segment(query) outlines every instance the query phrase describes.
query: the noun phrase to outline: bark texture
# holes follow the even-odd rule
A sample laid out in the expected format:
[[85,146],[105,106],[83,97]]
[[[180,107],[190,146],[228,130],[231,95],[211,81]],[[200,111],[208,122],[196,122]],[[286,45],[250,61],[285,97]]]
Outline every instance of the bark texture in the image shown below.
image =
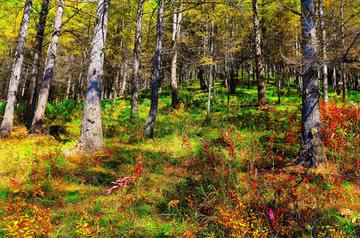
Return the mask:
[[27,125],[30,126],[34,115],[36,99],[35,94],[36,96],[36,88],[39,75],[40,61],[41,57],[43,40],[47,17],[48,14],[49,0],[43,0],[42,7],[39,18],[39,22],[37,27],[36,42],[35,40],[32,66],[30,79],[28,85],[28,91],[26,101],[26,107],[27,111],[25,120]]
[[258,101],[260,105],[264,105],[267,104],[266,92],[265,71],[262,53],[262,47],[261,45],[262,39],[259,21],[258,16],[258,5],[257,0],[252,0],[253,14],[254,31],[255,35],[255,54],[256,74],[257,78],[258,96]]
[[140,51],[141,41],[142,27],[143,5],[145,1],[146,0],[139,0],[138,3],[137,19],[135,36],[134,49],[134,53],[133,51],[134,56],[133,67],[132,81],[131,90],[131,118],[134,119],[138,118],[138,91],[140,87],[140,78],[139,74],[140,58]]
[[302,106],[302,136],[303,142],[302,149],[296,162],[305,161],[311,164],[309,165],[316,166],[321,160],[321,153],[320,136],[321,130],[319,105],[320,95],[319,80],[317,76],[317,65],[316,58],[317,50],[316,43],[317,45],[316,30],[316,16],[314,10],[314,0],[301,0],[302,15],[301,19],[302,29],[302,42],[303,68],[303,83]]
[[15,57],[11,73],[7,98],[7,102],[4,117],[0,129],[0,137],[5,138],[9,136],[11,132],[13,124],[14,116],[14,109],[16,101],[16,95],[18,90],[20,79],[21,72],[24,56],[25,45],[27,37],[30,17],[32,5],[32,0],[27,0],[25,4],[24,12],[20,27],[18,39],[18,43],[15,52]]
[[83,114],[80,139],[76,148],[84,152],[93,152],[101,148],[103,144],[103,138],[101,118],[101,86],[103,77],[104,53],[107,33],[108,15],[110,0],[99,0],[98,2],[96,15],[97,17],[96,24],[94,29],[90,59],[90,64],[88,70],[88,87]]
[[328,75],[327,48],[327,43],[325,25],[324,17],[324,13],[323,0],[318,0],[318,8],[320,24],[321,37],[322,53],[323,60],[322,64],[323,82],[323,97],[325,102],[329,101],[328,100]]
[[[172,49],[171,70],[171,78],[172,100],[172,108],[176,108],[179,102],[178,88],[177,79],[177,65],[178,47],[178,43],[180,35],[180,23],[182,19],[182,4],[181,0],[179,0],[179,6],[174,8],[173,18],[173,22],[172,43]],[[177,4],[175,1],[175,7]]]
[[162,44],[163,30],[163,19],[162,17],[164,9],[164,0],[159,0],[158,8],[157,21],[157,27],[156,48],[154,57],[153,66],[151,80],[151,102],[150,109],[144,130],[144,137],[154,137],[154,126],[157,114],[158,104],[158,89],[162,78],[161,69]]
[[62,22],[62,17],[64,10],[64,0],[59,0],[56,13],[54,25],[54,29],[49,46],[46,59],[44,73],[43,77],[43,81],[39,92],[38,103],[32,123],[30,131],[36,133],[41,133],[41,129],[45,113],[46,105],[48,101],[49,94],[51,81],[53,80],[57,51],[57,47],[58,45]]

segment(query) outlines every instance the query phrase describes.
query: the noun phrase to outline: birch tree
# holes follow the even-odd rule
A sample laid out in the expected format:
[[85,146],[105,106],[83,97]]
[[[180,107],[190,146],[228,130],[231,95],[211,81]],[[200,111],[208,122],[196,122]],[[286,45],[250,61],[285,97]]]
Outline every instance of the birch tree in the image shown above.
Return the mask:
[[103,78],[104,59],[104,55],[107,32],[108,16],[110,0],[99,0],[97,5],[96,16],[97,17],[93,35],[91,52],[90,57],[90,64],[88,70],[88,86],[82,120],[81,129],[81,133],[79,142],[75,149],[85,152],[93,152],[101,148],[103,144],[103,136],[101,118],[101,86]]
[[49,0],[43,0],[42,7],[39,18],[39,22],[37,28],[36,39],[34,47],[33,60],[32,65],[31,74],[28,86],[28,91],[26,101],[26,110],[27,110],[25,119],[28,126],[30,126],[34,115],[35,106],[36,90],[37,81],[39,76],[39,72],[41,56],[43,42],[46,23],[48,12]]
[[321,37],[322,55],[323,60],[322,64],[323,82],[323,97],[325,102],[329,101],[328,100],[328,77],[327,48],[327,44],[326,33],[324,15],[324,11],[323,0],[318,0],[318,9],[320,24]]
[[298,160],[310,163],[310,165],[315,166],[321,161],[321,153],[320,136],[321,130],[319,104],[320,96],[319,80],[317,76],[317,64],[316,60],[317,48],[316,25],[316,17],[314,9],[314,0],[301,0],[301,5],[302,13],[301,17],[302,35],[302,40],[301,47],[303,59],[303,81],[302,104],[302,135],[303,143],[301,152],[300,152]]
[[32,0],[26,0],[23,16],[20,27],[18,38],[18,43],[15,52],[15,56],[10,79],[6,105],[5,112],[0,128],[0,137],[5,138],[9,136],[11,132],[13,124],[14,116],[14,109],[16,101],[16,96],[18,89],[20,80],[20,76],[24,58],[24,54],[26,39],[27,39],[28,29],[32,5]]
[[54,24],[54,29],[48,49],[43,78],[43,81],[39,92],[38,103],[32,123],[30,131],[36,133],[41,133],[41,129],[43,122],[46,106],[48,99],[51,83],[53,79],[56,59],[57,54],[57,50],[60,34],[61,32],[62,18],[64,10],[64,0],[58,0],[58,4]]
[[177,74],[177,67],[178,47],[178,43],[180,35],[180,23],[182,19],[182,4],[181,0],[179,0],[179,5],[177,8],[176,4],[178,3],[174,2],[175,5],[173,14],[172,45],[171,69],[171,78],[172,100],[172,107],[175,108],[177,107],[179,99],[178,93]]
[[151,102],[150,109],[144,130],[144,137],[154,137],[154,124],[156,119],[158,106],[158,89],[162,78],[161,69],[162,42],[163,32],[163,19],[162,17],[164,9],[164,0],[159,0],[158,7],[157,22],[156,47],[153,64],[151,80]]
[[255,64],[257,81],[258,95],[258,101],[260,105],[264,105],[267,104],[266,92],[265,71],[265,70],[262,53],[262,39],[259,20],[258,13],[258,4],[257,0],[252,0],[253,14],[253,19],[255,38]]
[[133,53],[134,57],[133,64],[133,69],[131,91],[131,118],[134,119],[138,117],[138,92],[140,85],[139,67],[140,65],[140,49],[141,41],[142,27],[143,5],[145,1],[146,0],[139,0],[138,3],[137,17],[136,28],[134,45],[134,49]]

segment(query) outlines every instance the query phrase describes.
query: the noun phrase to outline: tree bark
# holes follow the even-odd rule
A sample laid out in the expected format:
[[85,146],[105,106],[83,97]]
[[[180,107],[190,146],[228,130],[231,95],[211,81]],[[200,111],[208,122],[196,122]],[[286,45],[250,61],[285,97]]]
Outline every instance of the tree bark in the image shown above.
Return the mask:
[[322,162],[320,139],[321,128],[320,119],[319,103],[320,97],[320,89],[319,80],[317,76],[317,67],[316,56],[317,52],[316,23],[316,17],[314,9],[314,0],[301,0],[302,18],[301,16],[302,32],[302,44],[303,66],[303,84],[302,107],[302,136],[303,142],[302,149],[299,155],[297,163],[305,161],[309,163],[313,166],[317,166],[318,163]]
[[258,5],[257,0],[252,0],[253,14],[253,18],[255,37],[255,55],[256,73],[257,79],[258,97],[258,101],[260,105],[264,105],[267,104],[266,92],[265,71],[263,59],[262,54],[262,47],[261,45],[262,39],[258,16]]
[[16,101],[16,95],[18,90],[20,79],[20,77],[24,56],[25,45],[26,41],[28,32],[28,28],[30,17],[32,5],[32,0],[27,0],[25,4],[24,12],[19,31],[18,42],[15,53],[15,57],[12,69],[9,85],[7,100],[4,117],[0,129],[0,137],[5,138],[9,136],[11,132],[13,124],[14,114],[14,109]]
[[90,64],[88,70],[88,88],[83,113],[80,140],[75,149],[87,153],[99,150],[103,144],[103,136],[101,118],[101,87],[103,76],[104,55],[107,32],[108,16],[110,0],[98,0],[96,14],[97,18],[92,41],[92,47],[90,57]]
[[333,75],[332,79],[333,77],[333,81],[332,84],[333,82],[332,88],[333,86],[333,91],[336,91],[337,87],[337,80],[336,69],[334,66],[333,71]]
[[[344,65],[342,61],[339,66],[339,73],[340,75],[338,84],[339,88],[338,91],[342,98],[342,100],[345,100],[346,98],[346,87],[345,78],[343,72]],[[341,22],[340,20],[341,27],[340,25],[341,43],[341,49],[344,49],[345,45],[345,28],[344,23],[345,25],[344,14],[344,4],[342,1],[340,9],[340,14]]]
[[68,77],[67,83],[66,94],[66,98],[69,99],[70,99],[71,91],[70,93],[71,87],[71,77]]
[[[172,44],[172,49],[171,70],[171,78],[172,100],[172,107],[175,108],[177,107],[179,100],[178,90],[177,77],[177,66],[178,46],[178,42],[180,35],[180,23],[182,19],[182,4],[181,0],[179,0],[179,7],[174,7],[173,19],[173,23]],[[176,2],[174,2],[175,4],[176,6]]]
[[61,30],[62,21],[62,17],[64,10],[64,0],[59,0],[54,23],[54,29],[49,46],[46,59],[44,72],[43,81],[39,92],[38,103],[32,123],[30,131],[34,133],[41,133],[41,129],[45,112],[46,106],[48,100],[50,88],[50,84],[53,79],[54,75],[54,71],[57,53],[57,48],[60,34]]
[[156,119],[158,106],[158,88],[160,84],[162,77],[161,68],[162,48],[163,26],[163,19],[162,17],[164,9],[164,0],[159,0],[158,8],[157,21],[157,28],[156,45],[156,49],[154,58],[153,65],[151,80],[151,102],[150,109],[144,130],[144,137],[154,137],[154,124]]
[[142,27],[143,5],[145,1],[146,0],[138,0],[138,6],[137,17],[136,30],[135,35],[134,50],[133,55],[134,53],[133,69],[131,87],[131,119],[133,120],[138,118],[138,91],[140,87],[140,78],[139,74],[140,58],[140,51],[141,41]]
[[322,61],[323,85],[323,97],[325,102],[329,101],[328,100],[328,77],[327,48],[327,43],[325,26],[323,4],[323,0],[318,0],[318,10],[320,22],[321,39],[322,51],[323,63]]
[[115,79],[113,89],[113,102],[116,102],[118,96],[119,84],[121,71],[121,67],[122,67],[120,63],[118,63],[116,67],[115,74]]
[[47,17],[49,4],[49,0],[43,0],[42,4],[42,8],[40,13],[39,22],[37,28],[36,40],[35,42],[34,49],[32,66],[30,79],[28,85],[28,91],[26,101],[26,113],[25,120],[28,127],[30,127],[34,115],[36,100],[36,88],[38,80],[39,74],[41,55],[45,29]]
[[121,71],[123,72],[122,75],[122,80],[120,88],[119,94],[122,98],[125,94],[125,92],[127,88],[127,83],[128,79],[127,78],[127,71],[128,71],[127,69],[128,65],[127,67],[127,62],[125,61],[122,66],[123,70]]
[[[210,54],[213,60],[212,59],[212,63],[209,68],[209,84],[213,89],[213,104],[216,104],[216,74],[215,55],[215,24],[214,20],[212,20],[211,25],[210,44]],[[214,6],[213,4],[213,8],[214,10]]]

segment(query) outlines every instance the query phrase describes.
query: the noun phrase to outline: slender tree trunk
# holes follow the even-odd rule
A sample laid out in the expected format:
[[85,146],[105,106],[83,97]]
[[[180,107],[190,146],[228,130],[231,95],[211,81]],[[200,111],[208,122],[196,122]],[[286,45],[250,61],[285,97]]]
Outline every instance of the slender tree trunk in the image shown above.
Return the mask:
[[113,93],[113,102],[115,102],[118,96],[119,83],[120,79],[121,69],[121,65],[119,62],[116,67],[115,76],[114,88]]
[[280,75],[277,79],[277,88],[278,100],[278,104],[281,104],[281,88],[282,84],[281,86],[282,76],[280,72]]
[[90,57],[90,64],[88,70],[88,87],[83,113],[80,138],[79,142],[75,149],[79,151],[88,153],[96,151],[102,147],[103,143],[103,136],[101,118],[101,91],[103,75],[104,55],[107,32],[108,16],[110,0],[98,0],[96,14],[97,18],[94,30],[92,42],[92,47]]
[[200,84],[200,89],[204,91],[208,90],[207,89],[206,81],[205,79],[205,75],[204,68],[203,69],[202,65],[198,71],[198,73],[197,77],[199,78]]
[[252,84],[251,83],[251,78],[250,67],[252,66],[248,65],[246,69],[247,73],[248,88],[249,89],[251,89]]
[[133,120],[137,118],[138,118],[138,91],[140,87],[140,78],[139,74],[140,58],[141,35],[142,33],[142,25],[143,5],[145,1],[146,0],[138,0],[138,6],[137,17],[136,30],[135,35],[134,50],[133,55],[134,53],[133,70],[132,76],[131,95],[131,119]]
[[213,89],[213,103],[216,104],[216,70],[214,61],[215,55],[215,26],[214,19],[211,23],[211,27],[210,44],[210,53],[213,60],[213,61],[209,68],[209,84]]
[[323,76],[323,97],[325,102],[329,101],[328,100],[328,77],[327,48],[327,43],[325,26],[324,15],[323,4],[323,0],[318,0],[318,4],[320,24],[321,36],[322,53],[323,59],[322,66]]
[[[233,53],[229,53],[229,57],[231,62],[229,70],[230,72],[229,86],[229,90],[230,94],[234,94],[236,93],[236,89],[238,82],[238,77],[237,79],[238,73],[237,73],[238,71],[237,64],[238,63],[234,62],[234,57]],[[232,17],[232,22],[230,38],[231,45],[234,45],[235,27],[235,17]],[[243,75],[243,67],[241,68],[242,80],[244,80]]]
[[154,137],[154,124],[156,119],[158,106],[158,89],[162,78],[161,69],[162,48],[163,26],[163,19],[162,17],[164,9],[164,0],[159,0],[158,8],[157,21],[157,30],[156,45],[156,49],[154,58],[153,65],[151,80],[151,103],[148,118],[145,125],[144,132],[144,137]]
[[40,67],[40,63],[42,48],[47,17],[49,4],[49,0],[43,0],[42,4],[42,8],[40,13],[39,22],[37,28],[36,41],[35,41],[33,58],[31,74],[30,79],[28,85],[28,91],[26,101],[26,113],[25,120],[28,127],[30,127],[34,115],[36,100],[36,88],[38,80]]
[[24,66],[23,68],[23,72],[25,72],[24,76],[23,77],[23,81],[22,86],[21,83],[21,82],[19,83],[21,86],[19,86],[21,88],[21,92],[20,95],[17,96],[16,105],[17,106],[19,104],[24,102],[25,100],[24,101],[25,89],[27,88],[28,80],[27,80],[29,73],[29,69],[30,71],[29,67]]
[[62,17],[64,10],[64,0],[59,0],[54,24],[54,29],[49,46],[46,59],[43,80],[39,93],[38,103],[32,123],[30,131],[36,133],[41,133],[41,129],[45,112],[46,106],[48,100],[50,88],[51,81],[53,80],[56,57],[57,53],[57,49],[61,28],[62,21]]
[[19,33],[18,40],[18,44],[16,48],[14,61],[12,69],[11,74],[7,99],[7,102],[3,119],[0,129],[0,137],[5,138],[9,136],[11,132],[13,124],[14,114],[14,109],[16,101],[16,96],[20,80],[20,76],[24,57],[24,53],[26,40],[27,36],[30,17],[32,5],[32,0],[27,0],[25,4],[24,13],[21,23]]
[[212,82],[212,78],[211,76],[209,77],[208,92],[207,108],[207,117],[208,119],[211,118],[211,96]]
[[297,162],[306,161],[315,167],[322,159],[321,153],[320,136],[321,130],[319,106],[320,94],[320,87],[319,80],[317,76],[317,67],[316,56],[317,52],[316,23],[316,17],[314,9],[314,0],[301,0],[302,14],[301,20],[302,26],[302,42],[303,68],[303,84],[302,107],[302,131],[303,145]]
[[123,69],[122,80],[119,94],[121,95],[119,96],[124,96],[125,94],[125,93],[127,86],[127,62],[125,61],[123,65]]
[[27,66],[25,72],[24,81],[22,87],[20,98],[20,100],[17,100],[17,103],[22,102],[24,100],[25,92],[26,87],[27,89],[28,80],[27,80],[29,68]]
[[[338,86],[340,87],[339,90],[340,93],[343,101],[344,100],[346,99],[346,84],[344,75],[343,70],[344,66],[343,63],[340,63],[339,67],[340,75]],[[345,3],[341,2],[340,13],[341,22],[340,20],[341,26],[340,25],[341,42],[341,49],[344,49],[345,45],[345,28],[344,23],[345,25],[344,14],[344,4]]]
[[70,92],[71,88],[71,77],[68,77],[67,83],[66,94],[66,98],[69,99],[70,99],[70,94],[71,96]]
[[253,17],[255,36],[255,52],[256,74],[257,78],[258,96],[258,101],[260,105],[264,105],[267,104],[266,92],[265,71],[262,54],[261,44],[262,40],[261,33],[258,16],[258,5],[257,0],[252,0],[253,13]]
[[336,91],[337,87],[337,80],[336,69],[334,66],[333,71],[333,86],[332,84],[333,88],[333,91]]
[[172,108],[176,108],[178,104],[178,94],[177,73],[177,66],[178,46],[178,42],[180,35],[180,23],[182,19],[182,4],[181,0],[179,0],[179,7],[174,7],[173,19],[173,23],[172,44],[172,49],[171,70],[171,78],[172,98]]

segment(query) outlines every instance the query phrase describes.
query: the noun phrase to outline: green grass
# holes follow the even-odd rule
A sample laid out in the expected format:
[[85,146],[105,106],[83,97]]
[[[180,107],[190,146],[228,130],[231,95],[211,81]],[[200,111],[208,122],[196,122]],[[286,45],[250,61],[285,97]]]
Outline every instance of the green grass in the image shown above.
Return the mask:
[[[261,232],[267,227],[270,238],[284,229],[309,238],[314,230],[304,230],[296,225],[285,222],[281,223],[285,228],[277,227],[277,231],[269,229],[270,223],[266,215],[268,211],[254,206],[255,196],[262,207],[277,209],[292,209],[302,215],[310,217],[314,220],[303,221],[304,225],[316,227],[319,237],[353,236],[359,232],[359,217],[360,186],[347,180],[341,183],[333,182],[328,172],[339,174],[338,169],[311,170],[309,178],[294,193],[298,196],[304,196],[304,201],[297,201],[292,204],[286,201],[289,190],[285,189],[278,191],[278,178],[284,179],[293,174],[299,175],[296,168],[276,168],[280,164],[293,162],[300,145],[288,143],[285,138],[288,131],[295,130],[300,120],[300,108],[301,100],[291,84],[290,90],[283,89],[280,105],[278,102],[277,89],[269,85],[267,90],[270,107],[261,109],[256,106],[257,92],[255,86],[238,88],[235,96],[231,94],[228,106],[226,89],[217,86],[217,103],[212,106],[212,117],[210,123],[205,123],[206,113],[207,92],[197,90],[198,85],[194,84],[179,89],[183,107],[178,110],[171,109],[170,91],[167,87],[161,91],[158,116],[155,127],[155,138],[145,140],[142,135],[150,103],[145,92],[140,96],[139,119],[134,123],[129,123],[130,111],[129,98],[102,102],[102,119],[105,138],[105,148],[100,152],[82,157],[65,158],[62,153],[75,145],[79,136],[82,106],[69,101],[47,106],[47,123],[65,125],[68,132],[61,142],[44,135],[28,135],[22,126],[15,128],[11,138],[0,143],[0,204],[15,200],[14,204],[23,201],[49,209],[48,213],[52,226],[48,237],[184,237],[191,234],[201,237],[229,237],[233,232],[233,224],[223,224],[225,214],[220,214],[220,208],[232,208],[232,212],[240,209],[236,195],[246,207],[246,215],[256,212],[256,221],[246,217],[245,226],[248,232],[255,232],[258,222],[264,222]],[[106,196],[101,192],[111,187],[116,179],[132,176],[138,163],[142,163],[143,171],[134,184]],[[360,103],[359,93],[350,91],[347,100]],[[0,210],[0,216],[16,218]],[[317,208],[305,208],[309,204],[317,204]],[[287,211],[288,220],[293,219],[291,211]],[[332,92],[329,96],[341,103]],[[294,119],[294,124],[288,121],[289,115]],[[239,216],[234,215],[234,220],[242,221]],[[335,195],[343,191],[347,196]],[[251,181],[259,181],[256,187]],[[327,201],[326,197],[331,197],[333,201]],[[233,147],[234,155],[230,152]]]

